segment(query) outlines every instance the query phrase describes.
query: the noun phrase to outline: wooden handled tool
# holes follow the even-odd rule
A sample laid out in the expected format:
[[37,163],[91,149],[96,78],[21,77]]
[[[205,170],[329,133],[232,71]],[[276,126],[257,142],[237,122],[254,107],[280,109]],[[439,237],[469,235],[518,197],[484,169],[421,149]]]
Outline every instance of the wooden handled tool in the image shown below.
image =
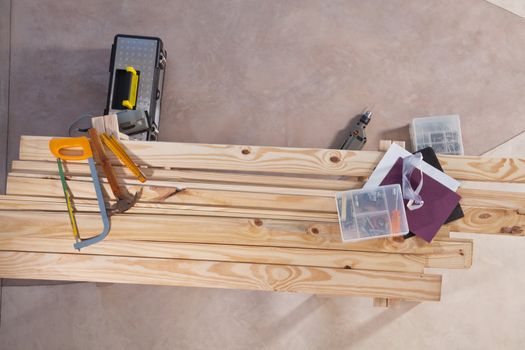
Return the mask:
[[88,131],[90,138],[96,161],[101,165],[107,178],[112,191],[114,195],[117,199],[123,198],[123,194],[118,183],[118,181],[108,157],[106,155],[96,129],[90,128]]
[[136,176],[139,181],[143,183],[146,182],[146,177],[137,165],[133,161],[129,156],[124,149],[120,144],[117,139],[114,135],[108,136],[106,133],[102,133],[100,136],[102,143],[112,151],[123,164],[129,168],[132,173]]
[[113,168],[109,159],[106,154],[96,129],[92,128],[88,130],[93,148],[95,158],[102,167],[112,191],[117,200],[117,203],[109,209],[110,214],[122,213],[130,209],[136,202],[140,196],[139,191],[134,197],[127,192],[123,192],[119,184]]

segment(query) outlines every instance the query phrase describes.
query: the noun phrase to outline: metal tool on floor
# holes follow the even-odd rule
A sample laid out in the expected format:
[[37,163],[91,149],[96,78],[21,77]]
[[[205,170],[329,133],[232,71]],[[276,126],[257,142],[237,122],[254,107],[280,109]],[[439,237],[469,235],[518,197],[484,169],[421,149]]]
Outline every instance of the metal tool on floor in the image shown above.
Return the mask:
[[108,209],[109,215],[113,215],[119,213],[123,213],[131,208],[137,201],[140,197],[142,191],[138,191],[135,195],[131,195],[126,189],[122,189],[119,184],[113,168],[110,161],[105,152],[100,138],[95,128],[92,128],[88,130],[93,147],[96,161],[101,165],[103,169],[111,189],[117,201],[115,204]]
[[366,134],[365,130],[371,119],[372,113],[370,110],[366,110],[363,114],[360,115],[359,119],[355,118],[350,128],[351,132],[341,147],[342,150],[361,150],[364,146],[367,140]]
[[[79,137],[75,138],[59,138],[51,139],[49,143],[49,148],[52,153],[56,157],[59,168],[59,173],[64,191],[69,215],[75,238],[74,248],[78,250],[101,241],[109,234],[110,228],[110,224],[106,209],[102,191],[98,176],[97,171],[89,141],[86,137]],[[85,160],[87,158],[97,198],[99,209],[103,224],[103,231],[97,235],[87,239],[82,239],[79,233],[69,193],[67,189],[67,184],[62,165],[62,160]],[[79,154],[70,152],[80,149],[82,153]]]

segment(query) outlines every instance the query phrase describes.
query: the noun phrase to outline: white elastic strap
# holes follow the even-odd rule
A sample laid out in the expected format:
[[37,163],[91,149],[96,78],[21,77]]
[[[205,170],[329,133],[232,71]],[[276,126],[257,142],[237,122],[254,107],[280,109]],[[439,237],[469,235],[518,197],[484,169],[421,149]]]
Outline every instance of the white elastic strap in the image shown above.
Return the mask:
[[[422,162],[422,153],[417,153],[403,159],[403,172],[402,176],[403,194],[403,198],[408,200],[407,207],[410,210],[415,210],[421,208],[424,204],[424,202],[419,193],[420,193],[423,185],[423,172],[421,168]],[[417,187],[413,190],[410,180],[412,174],[415,169],[418,169],[420,173],[420,181]]]

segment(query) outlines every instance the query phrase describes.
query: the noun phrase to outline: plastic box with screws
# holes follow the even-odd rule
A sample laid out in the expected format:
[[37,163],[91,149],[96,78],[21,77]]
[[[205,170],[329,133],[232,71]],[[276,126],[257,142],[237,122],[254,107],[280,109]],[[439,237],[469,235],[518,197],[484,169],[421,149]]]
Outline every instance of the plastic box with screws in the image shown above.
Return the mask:
[[444,116],[439,116],[414,118],[410,125],[410,134],[412,142],[413,151],[417,151],[428,147],[432,147],[436,153],[441,154],[460,155],[464,155],[459,115],[446,115]]
[[336,193],[336,203],[339,219],[342,241],[349,242],[382,237],[388,237],[404,235],[409,232],[405,209],[400,185],[396,184],[367,189],[354,190]]

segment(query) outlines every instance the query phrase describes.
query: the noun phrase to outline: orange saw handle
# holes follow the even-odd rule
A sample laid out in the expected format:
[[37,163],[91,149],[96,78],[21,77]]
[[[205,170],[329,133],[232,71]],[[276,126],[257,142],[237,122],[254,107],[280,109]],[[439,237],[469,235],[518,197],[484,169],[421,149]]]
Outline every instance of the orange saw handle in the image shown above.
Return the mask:
[[[82,137],[66,138],[54,138],[50,140],[49,144],[49,148],[53,155],[63,160],[83,160],[94,157],[93,155],[88,138],[83,136]],[[63,153],[64,150],[73,149],[78,149],[79,147],[83,152],[80,154],[71,154]]]

